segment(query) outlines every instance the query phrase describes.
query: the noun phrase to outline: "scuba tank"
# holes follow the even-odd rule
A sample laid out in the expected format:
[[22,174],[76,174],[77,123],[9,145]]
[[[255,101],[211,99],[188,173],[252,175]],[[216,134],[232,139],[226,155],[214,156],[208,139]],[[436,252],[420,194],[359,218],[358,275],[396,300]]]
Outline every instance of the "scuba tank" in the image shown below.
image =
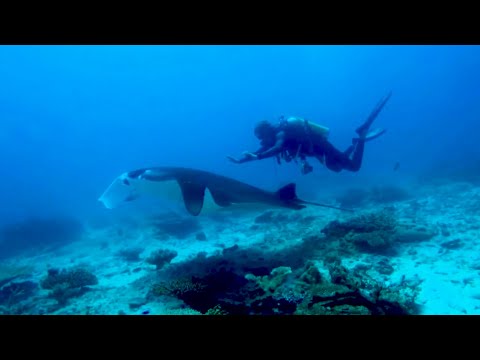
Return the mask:
[[323,136],[326,138],[328,138],[330,131],[328,127],[312,122],[300,117],[289,117],[289,118],[285,120],[288,124],[305,126],[308,132],[313,133],[311,134]]
[[[327,139],[331,130],[328,127],[311,122],[303,118],[294,116],[286,118],[282,115],[279,120],[280,123],[280,127],[293,126],[304,129],[306,135],[309,139],[310,147],[313,147],[312,137],[317,137],[319,136]],[[312,171],[313,167],[306,162],[305,155],[302,156],[302,154],[305,149],[302,149],[302,145],[299,146],[294,154],[283,151],[277,158],[278,163],[280,163],[280,157],[287,162],[293,161],[298,164],[298,160],[300,159],[300,165],[302,174],[306,174]]]

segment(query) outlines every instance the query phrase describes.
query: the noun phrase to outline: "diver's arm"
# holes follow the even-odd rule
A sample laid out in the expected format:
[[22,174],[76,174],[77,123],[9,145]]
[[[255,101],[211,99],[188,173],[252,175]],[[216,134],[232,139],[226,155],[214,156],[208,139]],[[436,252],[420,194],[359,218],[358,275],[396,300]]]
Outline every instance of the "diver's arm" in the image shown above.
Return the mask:
[[275,145],[268,149],[262,152],[256,153],[257,159],[259,160],[277,155],[278,154],[283,150],[283,148],[285,137],[285,133],[282,131],[278,133],[276,137],[276,141]]
[[244,152],[242,158],[236,159],[230,156],[227,156],[228,159],[233,162],[238,164],[255,160],[259,160],[270,157],[280,154],[283,149],[284,139],[285,135],[283,130],[276,135],[276,142],[274,146],[267,148],[263,146],[258,150],[254,152]]
[[238,159],[234,158],[231,156],[227,156],[228,159],[233,162],[237,164],[239,164],[255,160],[257,159],[258,154],[267,150],[269,149],[263,146],[261,148],[256,151],[252,152],[245,151],[242,158]]

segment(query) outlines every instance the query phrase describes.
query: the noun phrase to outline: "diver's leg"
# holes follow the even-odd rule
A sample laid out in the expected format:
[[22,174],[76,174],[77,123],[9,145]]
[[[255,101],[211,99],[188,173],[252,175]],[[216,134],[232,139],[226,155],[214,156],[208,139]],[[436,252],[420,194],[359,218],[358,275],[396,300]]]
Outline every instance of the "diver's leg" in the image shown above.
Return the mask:
[[361,139],[365,139],[372,124],[389,99],[393,93],[389,92],[386,97],[380,101],[370,114],[369,116],[363,124],[356,129],[357,134],[358,134]]
[[[347,157],[351,157],[350,156],[355,148],[355,146],[354,145],[350,145],[347,149],[348,150],[345,150],[343,154]],[[359,138],[355,139],[356,138],[352,139],[352,143],[355,144],[356,144],[357,141],[358,143],[358,139]]]
[[[339,172],[342,170],[346,170],[354,172],[358,171],[362,165],[362,161],[365,141],[361,139],[357,141],[356,145],[349,147],[346,152],[342,152],[337,149],[330,143],[326,143],[324,151],[325,163],[326,167],[331,170],[335,172]],[[352,159],[348,156],[353,153]]]
[[345,159],[349,160],[348,156],[345,156],[342,152],[337,149],[329,142],[325,141],[322,146],[315,149],[315,157],[330,170],[336,172],[340,172],[343,168],[343,164],[346,160]]
[[365,140],[360,139],[354,148],[352,158],[351,160],[345,163],[344,167],[345,169],[353,172],[357,172],[361,167],[363,158],[364,150]]

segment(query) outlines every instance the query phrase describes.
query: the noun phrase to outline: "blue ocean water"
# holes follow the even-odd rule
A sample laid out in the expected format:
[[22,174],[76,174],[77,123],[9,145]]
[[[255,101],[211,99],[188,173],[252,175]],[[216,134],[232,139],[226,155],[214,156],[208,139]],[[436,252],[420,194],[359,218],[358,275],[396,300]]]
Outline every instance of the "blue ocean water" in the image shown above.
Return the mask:
[[[299,197],[324,200],[336,192],[353,187],[368,188],[392,183],[413,191],[410,184],[447,178],[462,181],[476,181],[480,171],[480,149],[477,145],[480,128],[480,46],[347,46],[271,46],[261,45],[203,46],[166,45],[150,46],[58,46],[0,46],[0,150],[3,155],[0,170],[0,226],[7,226],[32,218],[72,218],[84,224],[111,213],[96,200],[114,179],[123,172],[150,166],[185,166],[216,172],[273,191],[290,182],[296,182]],[[357,172],[331,172],[313,158],[313,173],[302,175],[294,163],[278,165],[273,158],[239,165],[227,161],[226,155],[239,156],[245,150],[255,150],[260,146],[252,131],[259,120],[277,121],[279,116],[300,116],[331,128],[330,141],[342,151],[350,145],[356,127],[362,123],[376,104],[389,90],[394,94],[374,124],[387,129],[386,135],[366,144],[362,168]],[[119,213],[128,216],[130,209],[123,207]]]

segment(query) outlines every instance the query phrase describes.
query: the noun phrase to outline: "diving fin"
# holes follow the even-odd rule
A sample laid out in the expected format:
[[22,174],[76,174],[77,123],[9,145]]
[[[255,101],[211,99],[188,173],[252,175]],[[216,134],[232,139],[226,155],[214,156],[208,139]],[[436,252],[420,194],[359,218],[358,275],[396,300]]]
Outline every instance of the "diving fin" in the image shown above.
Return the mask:
[[[376,128],[372,130],[371,130],[366,134],[365,138],[365,142],[367,142],[375,139],[379,137],[384,134],[387,130],[382,128]],[[355,144],[361,139],[359,138],[353,138],[352,141],[353,144]]]
[[356,131],[360,138],[366,137],[370,127],[378,115],[392,95],[392,92],[389,92],[385,98],[380,101],[370,114],[366,121],[361,126],[356,129]]

